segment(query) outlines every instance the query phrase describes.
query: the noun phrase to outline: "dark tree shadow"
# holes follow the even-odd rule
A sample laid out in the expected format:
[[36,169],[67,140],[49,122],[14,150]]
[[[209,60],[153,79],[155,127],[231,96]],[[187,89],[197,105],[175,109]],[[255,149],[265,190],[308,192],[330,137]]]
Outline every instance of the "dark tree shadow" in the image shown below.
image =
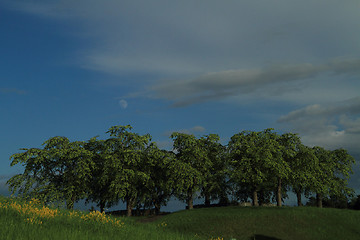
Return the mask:
[[250,240],[281,240],[281,239],[273,237],[266,236],[264,235],[257,234],[253,235],[253,236],[248,239]]

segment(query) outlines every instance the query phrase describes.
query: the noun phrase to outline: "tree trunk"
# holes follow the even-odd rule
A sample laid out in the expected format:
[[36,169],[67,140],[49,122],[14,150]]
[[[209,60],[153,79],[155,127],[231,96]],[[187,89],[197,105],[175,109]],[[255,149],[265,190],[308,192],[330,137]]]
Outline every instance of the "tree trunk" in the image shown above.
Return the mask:
[[227,206],[229,204],[229,200],[225,194],[221,193],[220,198],[218,204],[221,206]]
[[74,207],[75,199],[75,195],[74,194],[70,197],[71,198],[66,201],[67,209],[72,210]]
[[253,200],[252,198],[253,202],[253,206],[259,206],[258,199],[257,191],[257,187],[255,187],[253,191]]
[[154,205],[155,211],[155,215],[159,215],[160,211],[160,204],[159,203],[155,203]]
[[208,193],[206,193],[205,196],[205,206],[208,207],[211,205],[210,201],[210,197]]
[[100,200],[100,212],[103,213],[104,211],[105,206],[105,202],[106,201]]
[[70,199],[68,202],[67,200],[66,206],[67,204],[67,209],[70,210],[72,210],[74,205],[74,204]]
[[134,203],[134,201],[131,197],[127,197],[129,198],[126,198],[126,203],[127,217],[133,216],[132,215],[132,211]]
[[189,190],[188,193],[187,199],[188,197],[187,202],[188,208],[189,210],[193,209],[193,195],[191,190]]
[[298,206],[302,206],[301,195],[301,190],[296,190],[297,200],[297,202]]
[[322,198],[323,200],[322,194],[317,193],[316,196],[317,207],[322,208]]
[[189,210],[193,209],[193,199],[192,198],[188,198],[187,205],[188,203],[188,208]]
[[282,206],[282,200],[281,187],[282,181],[281,183],[281,178],[278,178],[277,194],[277,206],[280,207]]

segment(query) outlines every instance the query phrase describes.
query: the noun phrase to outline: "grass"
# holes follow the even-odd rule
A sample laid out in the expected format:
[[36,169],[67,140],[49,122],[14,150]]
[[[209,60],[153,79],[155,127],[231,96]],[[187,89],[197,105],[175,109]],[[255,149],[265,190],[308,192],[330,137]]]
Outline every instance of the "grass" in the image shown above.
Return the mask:
[[330,240],[341,239],[356,240],[360,239],[360,211],[333,209],[321,209],[309,207],[256,208],[248,207],[225,207],[196,209],[189,211],[185,210],[162,216],[154,221],[148,221],[147,217],[134,217],[130,218],[109,216],[95,212],[88,212],[61,210],[43,207],[35,200],[24,202],[18,199],[0,197],[0,239],[70,239],[101,239],[201,239],[226,240],[230,239],[243,240],[280,240],[290,239],[294,240],[313,239],[319,240],[323,239]]
[[164,226],[151,225],[141,224],[137,222],[135,218],[117,217],[108,216],[99,212],[90,212],[74,211],[54,209],[42,206],[35,200],[27,202],[16,199],[0,197],[0,240],[17,240],[32,239],[36,240],[47,239],[61,240],[65,239],[69,240],[96,239],[102,240],[113,239],[186,239],[180,234],[163,231]]
[[245,207],[227,207],[220,208],[196,209],[192,211],[183,211],[171,214],[162,218],[168,225],[168,229],[174,231],[192,233],[204,237],[208,239],[212,237],[220,236],[226,239],[234,238],[238,240],[261,239],[290,239],[294,240],[311,239],[332,239],[336,240],[341,239],[360,239],[360,211],[333,209],[323,209],[308,207],[259,208]]

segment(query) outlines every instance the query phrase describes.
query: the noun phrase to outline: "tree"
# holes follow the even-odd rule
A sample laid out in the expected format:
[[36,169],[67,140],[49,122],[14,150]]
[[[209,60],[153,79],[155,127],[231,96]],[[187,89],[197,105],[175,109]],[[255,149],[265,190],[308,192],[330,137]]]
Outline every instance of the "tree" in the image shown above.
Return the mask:
[[253,206],[258,206],[258,192],[260,189],[262,184],[269,179],[269,171],[266,162],[272,159],[271,149],[266,134],[270,129],[262,132],[244,131],[241,132],[232,136],[228,145],[230,161],[230,175],[231,181],[239,185],[247,184],[251,188],[252,194]]
[[289,133],[285,133],[280,136],[272,133],[269,133],[272,139],[276,139],[279,145],[272,143],[273,151],[275,158],[271,159],[274,164],[271,167],[271,171],[277,178],[277,187],[276,196],[277,206],[282,206],[282,187],[286,188],[288,186],[283,186],[284,181],[286,184],[294,174],[292,170],[291,165],[296,157],[298,148],[301,143],[300,139],[297,134]]
[[12,166],[21,162],[25,167],[24,173],[16,175],[10,179],[7,183],[14,194],[18,189],[20,196],[27,197],[34,197],[39,199],[44,202],[59,201],[66,201],[66,205],[68,209],[72,209],[75,202],[85,197],[88,192],[88,187],[91,177],[91,170],[93,163],[91,160],[92,153],[84,148],[84,142],[79,141],[71,142],[65,137],[54,137],[44,142],[44,149],[39,149],[35,148],[29,149],[24,148],[25,152],[14,154],[9,158],[12,159],[11,167]]
[[206,152],[202,148],[195,136],[193,135],[182,133],[174,133],[170,136],[173,138],[173,147],[176,152],[176,161],[172,165],[172,172],[173,178],[171,179],[171,183],[173,187],[175,192],[180,199],[186,201],[189,209],[193,209],[193,201],[194,195],[196,191],[200,190],[204,180],[203,168],[208,167],[203,165],[204,164],[202,160],[205,159]]
[[325,149],[321,147],[315,146],[313,148],[315,155],[316,156],[318,160],[318,164],[315,169],[316,171],[315,173],[316,179],[311,188],[316,194],[316,198],[317,206],[321,208],[322,208],[322,205],[323,197],[329,194],[330,187],[333,175],[334,168],[330,151],[326,150]]
[[147,162],[145,162],[144,151],[150,142],[151,138],[150,134],[142,135],[134,133],[128,131],[133,128],[129,125],[125,126],[112,126],[107,132],[112,138],[105,140],[106,150],[106,159],[104,169],[104,177],[103,181],[110,183],[109,188],[110,195],[108,200],[115,202],[121,199],[126,202],[127,216],[131,216],[133,207],[136,205],[136,201],[142,194],[139,190],[143,189],[149,182],[150,178],[149,172],[146,170],[147,166]]
[[224,201],[227,197],[227,187],[228,189],[226,178],[226,166],[225,147],[219,143],[220,137],[216,134],[210,134],[197,140],[200,147],[204,152],[203,159],[198,159],[203,162],[201,170],[204,178],[201,191],[201,195],[205,198],[205,206],[210,206],[210,199],[220,199],[220,203]]
[[325,197],[323,200],[323,205],[324,207],[337,208],[343,209],[348,208],[348,203],[349,199],[348,196],[344,195],[330,195],[329,197]]
[[172,189],[170,180],[168,180],[172,178],[171,170],[171,166],[175,159],[175,153],[164,150],[160,150],[154,142],[147,147],[144,157],[148,159],[146,160],[150,177],[149,182],[146,188],[144,196],[144,205],[151,207],[152,205],[155,209],[155,214],[159,214],[161,206],[166,205],[172,194]]
[[301,196],[305,192],[309,192],[309,189],[312,184],[317,181],[316,176],[316,169],[318,165],[318,161],[312,148],[306,146],[298,142],[296,145],[296,155],[289,159],[289,163],[291,170],[292,174],[290,174],[289,178],[289,182],[294,192],[296,193],[298,206],[302,206]]
[[264,159],[266,167],[269,169],[270,176],[276,177],[276,198],[277,206],[282,207],[282,197],[283,181],[286,181],[289,177],[291,170],[289,164],[289,159],[295,155],[295,149],[297,141],[298,140],[296,134],[286,133],[280,136],[277,134],[270,131],[274,129],[267,129],[263,132],[263,136],[265,139],[265,149],[267,149],[267,157]]
[[356,210],[360,210],[360,195],[357,195],[357,197],[353,197],[351,200],[349,206],[350,204],[349,208]]
[[342,149],[338,149],[333,151],[327,150],[321,147],[316,146],[313,148],[318,161],[318,165],[316,173],[316,181],[311,185],[311,190],[316,193],[317,206],[321,208],[323,202],[323,198],[330,195],[337,196],[346,195],[351,196],[353,192],[352,189],[347,187],[347,183],[349,176],[352,172],[352,166],[355,162],[354,158],[348,154],[346,150]]
[[[347,196],[341,196],[332,195],[328,196],[324,196],[322,199],[322,207],[333,208],[340,208],[342,209],[350,207],[351,209],[351,202],[349,207],[349,204]],[[318,206],[318,203],[316,197],[310,196],[306,205],[306,206],[310,206],[314,207]]]
[[253,206],[258,206],[258,197],[257,193],[259,189],[259,185],[261,185],[264,181],[263,175],[260,170],[261,164],[260,162],[261,160],[258,149],[260,147],[256,140],[258,139],[258,133],[254,132],[247,131],[243,131],[239,133],[232,136],[230,141],[228,145],[229,150],[230,164],[230,178],[235,184],[239,186],[245,184],[251,188],[252,194]]
[[347,151],[347,150],[341,148],[333,151],[332,151],[335,168],[334,176],[336,181],[334,186],[333,184],[333,190],[334,194],[339,196],[344,195],[349,197],[353,197],[354,191],[353,189],[347,187],[348,181],[350,177],[350,174],[353,174],[352,166],[355,164],[355,160]]
[[114,199],[112,194],[109,188],[111,181],[111,176],[105,176],[105,170],[106,162],[109,156],[110,150],[106,148],[109,147],[105,140],[99,140],[95,137],[89,140],[85,145],[86,149],[92,152],[92,157],[93,165],[91,171],[92,173],[92,177],[90,181],[89,188],[90,190],[87,197],[86,202],[87,203],[91,201],[96,202],[98,207],[100,207],[100,212],[103,212],[105,207],[111,207],[119,201]]

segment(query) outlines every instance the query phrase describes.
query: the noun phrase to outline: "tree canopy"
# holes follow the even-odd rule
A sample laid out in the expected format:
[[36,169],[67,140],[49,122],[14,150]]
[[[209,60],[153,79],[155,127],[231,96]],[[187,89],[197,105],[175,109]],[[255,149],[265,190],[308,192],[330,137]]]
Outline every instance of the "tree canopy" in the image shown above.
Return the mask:
[[218,200],[220,204],[227,204],[230,193],[234,199],[245,201],[251,197],[254,206],[270,202],[272,197],[280,207],[289,189],[295,192],[300,206],[302,193],[307,197],[316,194],[317,206],[322,207],[323,201],[327,204],[338,202],[353,196],[353,190],[347,186],[355,159],[344,149],[327,150],[319,146],[309,147],[302,144],[300,139],[296,134],[290,133],[278,134],[270,128],[262,131],[243,131],[233,135],[226,146],[220,143],[220,137],[216,134],[209,134],[198,138],[191,134],[175,132],[171,135],[173,150],[159,149],[149,134],[141,135],[133,132],[130,125],[122,126],[111,126],[106,133],[110,136],[103,140],[94,137],[87,141],[71,141],[65,137],[52,137],[43,143],[43,148],[22,148],[20,153],[15,153],[10,158],[12,166],[18,164],[24,165],[24,172],[9,179],[7,183],[11,191],[25,198],[35,197],[44,202],[64,202],[68,209],[72,209],[77,201],[83,199],[97,203],[101,211],[122,201],[126,203],[127,215],[131,217],[133,208],[154,208],[155,213],[160,213],[160,207],[166,205],[172,195],[186,202],[189,209],[193,209],[193,201],[196,196],[205,198],[205,206],[209,206],[212,201]]
[[84,142],[79,141],[71,142],[65,137],[54,137],[44,142],[44,149],[33,148],[29,149],[23,148],[25,152],[14,154],[9,158],[12,159],[11,166],[20,163],[25,167],[24,173],[16,175],[8,180],[8,184],[13,193],[18,190],[20,195],[34,197],[46,202],[55,201],[65,201],[68,209],[73,208],[74,203],[87,196],[89,183],[91,179],[91,170],[93,163],[91,159],[93,153],[84,148]]

